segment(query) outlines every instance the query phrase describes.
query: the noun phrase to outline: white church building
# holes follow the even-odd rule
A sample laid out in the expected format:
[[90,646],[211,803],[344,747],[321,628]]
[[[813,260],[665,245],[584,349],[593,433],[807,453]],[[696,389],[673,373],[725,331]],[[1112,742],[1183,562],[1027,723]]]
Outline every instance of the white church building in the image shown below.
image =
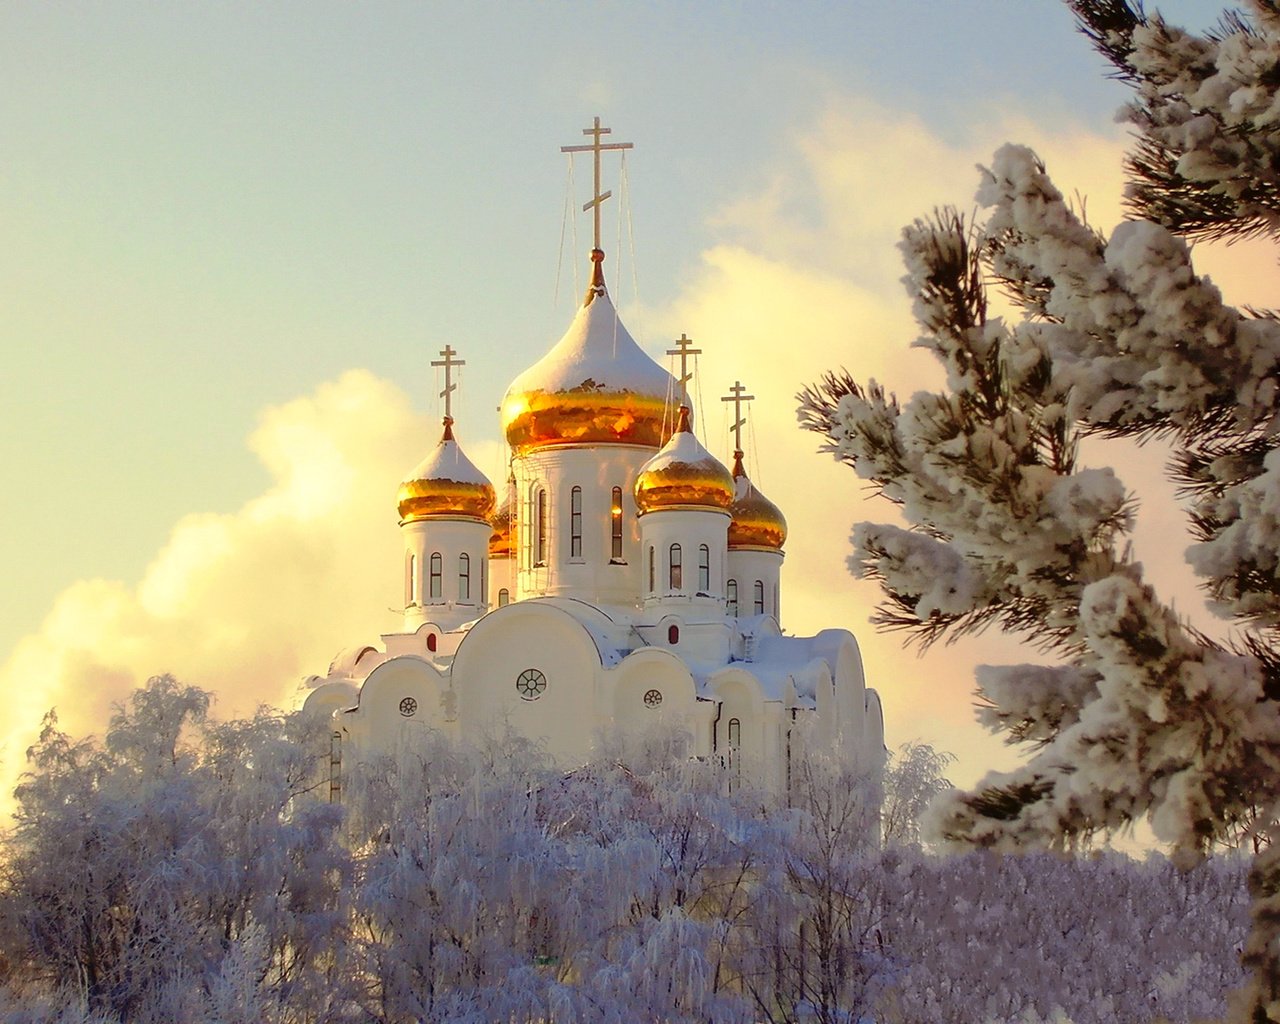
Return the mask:
[[334,796],[346,772],[385,755],[405,757],[431,729],[462,741],[509,730],[533,740],[564,768],[583,763],[611,736],[638,736],[660,725],[687,735],[689,756],[720,759],[781,796],[801,749],[828,751],[872,768],[884,758],[883,719],[876,691],[866,688],[857,640],[845,629],[827,629],[806,638],[783,633],[781,572],[787,529],[782,512],[753,485],[742,464],[742,385],[733,386],[736,459],[731,470],[710,454],[694,433],[686,388],[688,339],[679,341],[680,381],[647,355],[624,327],[605,287],[599,238],[600,160],[603,133],[596,118],[592,145],[565,149],[594,152],[596,234],[591,281],[582,304],[560,342],[512,382],[501,404],[502,425],[510,451],[510,472],[500,506],[494,486],[462,452],[449,412],[454,350],[443,350],[446,412],[441,439],[399,487],[398,514],[403,543],[404,625],[376,643],[346,648],[322,677],[310,677],[304,708],[332,717]]

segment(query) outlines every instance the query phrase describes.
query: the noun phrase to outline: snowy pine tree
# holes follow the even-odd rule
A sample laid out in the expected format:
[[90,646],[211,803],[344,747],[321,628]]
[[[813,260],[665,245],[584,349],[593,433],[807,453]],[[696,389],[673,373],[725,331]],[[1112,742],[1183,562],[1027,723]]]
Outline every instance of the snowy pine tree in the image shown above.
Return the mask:
[[[932,828],[942,838],[994,848],[1067,847],[1147,817],[1162,840],[1195,857],[1247,830],[1261,839],[1275,830],[1280,771],[1280,324],[1274,314],[1231,308],[1193,266],[1188,239],[1280,234],[1280,7],[1272,0],[1251,0],[1249,17],[1228,14],[1214,31],[1197,36],[1123,0],[1070,0],[1083,30],[1136,93],[1126,113],[1140,137],[1128,164],[1131,219],[1104,238],[1063,198],[1032,151],[1006,145],[983,173],[977,201],[988,211],[979,223],[947,210],[905,228],[902,245],[921,341],[947,369],[947,389],[904,402],[837,372],[801,393],[801,421],[902,511],[909,528],[863,522],[854,529],[853,569],[883,584],[879,624],[908,630],[925,642],[994,625],[1020,634],[1058,657],[1058,665],[985,668],[979,676],[984,722],[1036,748],[1024,767],[986,776],[972,792],[943,795],[933,806]],[[1134,513],[1124,485],[1111,470],[1081,466],[1077,446],[1089,435],[1159,438],[1174,446],[1170,471],[1191,498],[1191,562],[1218,610],[1240,623],[1242,640],[1219,644],[1187,626],[1156,595],[1126,547]],[[1254,921],[1245,961],[1255,969],[1250,1020],[1280,1021],[1280,844],[1261,845],[1253,870]],[[1022,313],[1016,324],[988,313],[991,288],[1002,288]]]

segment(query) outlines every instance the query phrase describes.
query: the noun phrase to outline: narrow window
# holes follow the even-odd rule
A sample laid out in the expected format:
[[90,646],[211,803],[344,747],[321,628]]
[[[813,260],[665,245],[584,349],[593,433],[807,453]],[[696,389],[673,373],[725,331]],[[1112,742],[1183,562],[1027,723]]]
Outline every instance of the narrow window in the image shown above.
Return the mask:
[[436,599],[441,598],[442,576],[442,558],[440,552],[433,552],[430,557],[430,581],[429,585],[430,589],[430,597]]
[[582,488],[574,486],[571,491],[570,534],[570,558],[580,558],[582,554]]
[[755,614],[764,614],[764,585],[762,581],[756,580],[754,586],[754,610]]
[[462,553],[459,557],[459,601],[470,601],[471,591],[470,558],[468,553]]
[[428,633],[426,642],[428,651],[433,653],[437,651],[438,643],[438,638],[436,633]]
[[614,486],[611,497],[611,559],[620,560],[623,556],[623,535],[622,528],[623,524],[622,489]]
[[773,614],[776,619],[780,619],[780,608],[778,584],[775,583],[773,587]]
[[668,645],[676,645],[679,641],[679,627],[675,624],[670,624],[668,630]]
[[651,545],[648,550],[648,592],[652,595],[655,591],[655,548]]
[[412,604],[416,603],[419,589],[418,570],[418,565],[415,554],[409,555],[409,568],[406,604]]
[[738,613],[738,587],[736,579],[729,579],[726,584],[727,614],[732,617],[737,617]]
[[728,727],[728,742],[730,747],[735,750],[740,748],[740,738],[741,724],[739,719],[734,718],[729,720]]
[[547,518],[546,514],[547,498],[545,489],[539,489],[536,498],[535,528],[536,532],[536,565],[545,565],[547,556]]
[[506,588],[500,588],[498,595],[498,607],[503,607],[510,603],[510,591]]
[[480,583],[481,587],[480,602],[483,606],[488,604],[488,585],[487,574],[488,558],[482,558],[480,564]]
[[699,547],[699,580],[698,591],[702,594],[707,594],[710,590],[710,559],[709,548],[706,544]]
[[680,544],[672,544],[669,551],[669,590],[678,591],[682,589],[682,553]]

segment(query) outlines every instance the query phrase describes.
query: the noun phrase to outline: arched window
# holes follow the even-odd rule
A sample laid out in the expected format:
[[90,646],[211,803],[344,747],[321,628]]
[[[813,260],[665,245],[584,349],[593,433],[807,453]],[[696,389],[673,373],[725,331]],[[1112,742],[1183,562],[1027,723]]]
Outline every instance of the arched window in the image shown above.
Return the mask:
[[779,590],[778,585],[776,582],[773,587],[773,591],[772,595],[773,599],[773,614],[776,619],[780,619],[780,611]]
[[438,638],[436,633],[428,633],[426,641],[428,651],[434,653],[437,651],[438,643]]
[[466,552],[459,555],[459,584],[458,601],[470,601],[471,592],[470,557]]
[[536,495],[535,504],[535,565],[545,565],[547,557],[547,494],[545,489],[539,488]]
[[740,749],[741,733],[741,724],[739,719],[734,718],[729,720],[728,725],[728,743],[731,749],[735,750]]
[[765,609],[764,600],[764,585],[762,580],[756,580],[754,584],[754,614],[763,614]]
[[682,553],[680,544],[672,544],[669,550],[669,590],[674,591],[680,591],[683,585],[682,580]]
[[675,624],[671,624],[668,628],[668,645],[676,645],[679,641],[679,626]]
[[500,588],[498,595],[498,607],[503,607],[510,603],[510,591],[506,588]]
[[652,594],[656,591],[655,570],[655,548],[651,544],[648,549],[648,592]]
[[480,583],[481,587],[480,600],[480,604],[487,605],[488,601],[488,584],[487,573],[488,559],[482,557],[480,563]]
[[442,555],[438,552],[433,552],[430,557],[429,593],[431,598],[436,599],[441,598],[442,578]]
[[622,488],[614,487],[611,494],[610,514],[611,518],[611,560],[621,560],[623,556],[623,533],[622,529],[623,523]]
[[698,592],[702,594],[707,594],[710,590],[710,558],[709,547],[705,544],[699,546],[699,569]]
[[571,489],[570,514],[570,558],[582,558],[582,488],[576,486]]
[[736,579],[729,579],[726,583],[727,614],[732,617],[737,617],[738,613],[738,587]]
[[416,604],[419,586],[418,574],[419,569],[415,553],[409,555],[409,569],[407,583],[407,587],[406,604]]

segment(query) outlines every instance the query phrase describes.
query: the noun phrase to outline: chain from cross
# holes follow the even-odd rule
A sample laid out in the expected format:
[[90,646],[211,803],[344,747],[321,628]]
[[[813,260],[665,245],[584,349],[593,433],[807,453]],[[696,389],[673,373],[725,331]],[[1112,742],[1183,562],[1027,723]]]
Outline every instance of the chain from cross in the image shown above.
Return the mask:
[[446,343],[446,348],[439,353],[444,359],[432,361],[431,367],[444,367],[445,389],[439,394],[444,400],[446,418],[452,420],[451,409],[451,400],[452,392],[456,390],[458,385],[452,381],[452,368],[466,365],[464,360],[453,359],[459,353]]
[[756,396],[744,394],[746,390],[740,381],[736,381],[730,391],[730,395],[721,397],[721,402],[734,402],[734,418],[735,422],[731,425],[730,429],[734,436],[735,450],[741,454],[742,451],[741,429],[747,423],[742,414],[742,404],[754,400]]
[[614,143],[602,144],[601,136],[611,133],[611,128],[601,127],[600,118],[596,115],[592,127],[583,129],[582,133],[593,137],[593,144],[578,146],[561,146],[561,153],[593,152],[594,158],[594,191],[593,198],[582,206],[583,212],[594,210],[594,249],[601,250],[601,222],[600,207],[603,202],[612,196],[611,190],[601,192],[601,155],[602,151],[624,150],[633,148],[633,143]]
[[676,349],[665,350],[667,355],[679,357],[680,363],[680,375],[678,382],[681,392],[681,404],[685,406],[689,405],[687,383],[692,380],[692,374],[688,370],[688,357],[702,354],[702,350],[692,348],[693,342],[682,332],[681,337],[675,341]]

